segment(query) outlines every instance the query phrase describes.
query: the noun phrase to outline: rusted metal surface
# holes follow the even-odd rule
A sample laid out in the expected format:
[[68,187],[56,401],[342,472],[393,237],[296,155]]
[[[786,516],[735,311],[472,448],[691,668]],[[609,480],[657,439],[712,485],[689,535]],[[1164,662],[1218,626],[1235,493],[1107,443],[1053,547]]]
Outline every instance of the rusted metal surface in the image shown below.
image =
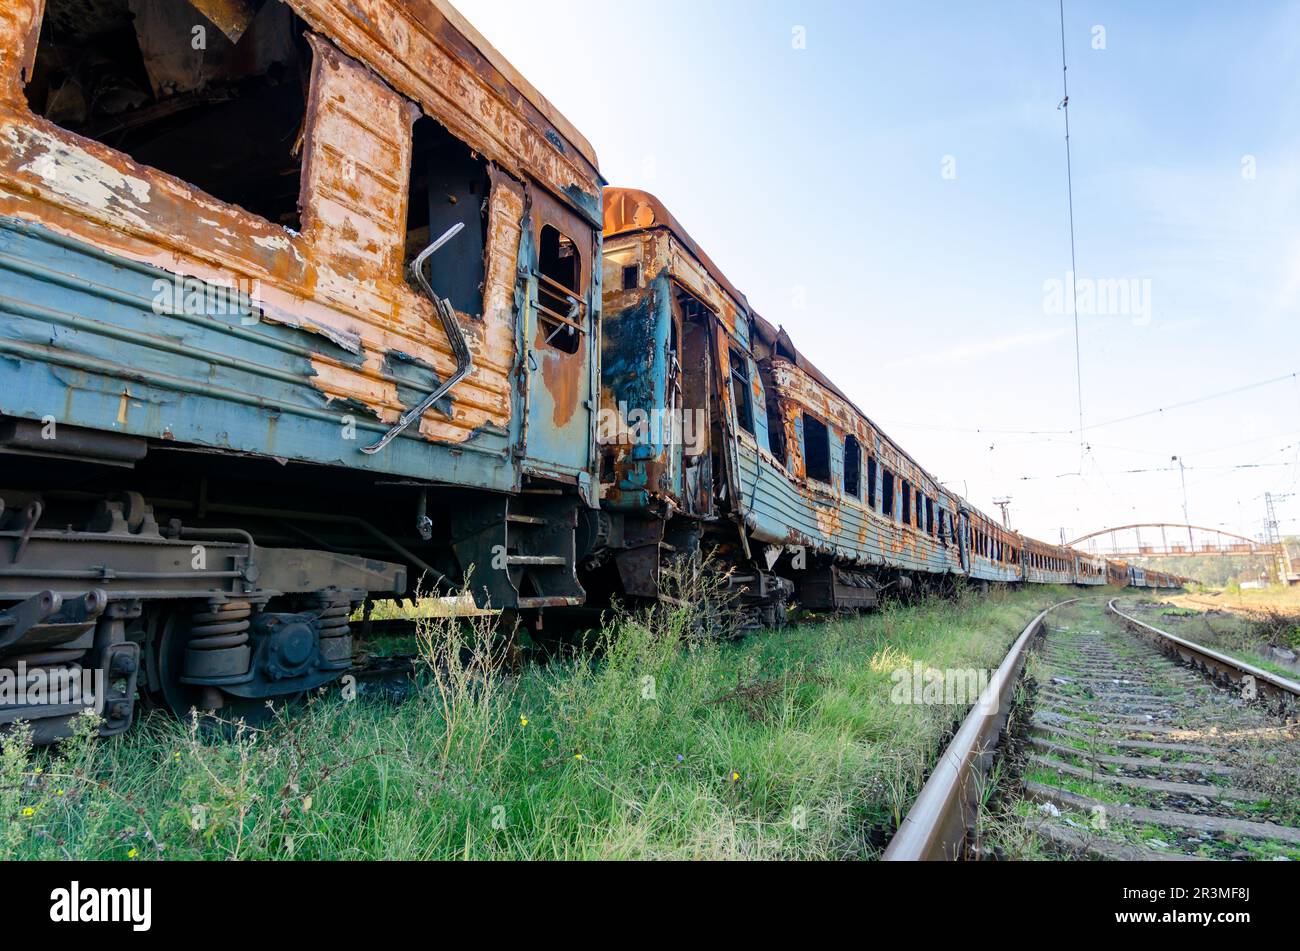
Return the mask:
[[[786,332],[763,319],[657,197],[636,189],[608,188],[604,196],[605,258],[604,289],[606,329],[603,354],[602,411],[611,413],[669,407],[674,381],[672,341],[682,339],[686,326],[672,298],[687,294],[706,313],[714,335],[710,387],[728,444],[718,448],[733,495],[728,507],[744,526],[746,536],[770,546],[796,546],[862,566],[885,565],[936,574],[965,573],[983,580],[1020,581],[1019,539],[942,487],[797,349]],[[680,451],[665,442],[605,444],[604,499],[615,508],[666,506],[669,511],[689,511],[692,502],[679,476],[684,467]],[[826,427],[830,450],[825,478],[809,478],[803,423],[806,413]],[[747,379],[753,432],[739,425],[737,397],[727,381]],[[857,493],[846,491],[846,437],[861,446]],[[884,479],[895,482],[893,511],[884,511]],[[635,286],[625,286],[627,273],[639,276]],[[744,362],[737,376],[732,373],[737,358]]]
[[941,757],[883,855],[885,861],[957,860],[963,857],[966,840],[976,818],[983,777],[987,774],[1009,714],[1015,688],[1024,666],[1028,646],[1040,631],[1044,620],[1051,611],[1079,600],[1071,599],[1047,608],[1033,619],[1016,640]]
[[1294,702],[1300,695],[1300,683],[1273,673],[1164,631],[1125,613],[1117,607],[1118,599],[1111,599],[1107,605],[1108,610],[1123,622],[1129,629],[1150,640],[1163,652],[1180,658],[1187,663],[1235,686],[1242,687],[1250,686],[1256,694],[1274,701]]
[[254,12],[248,0],[189,0],[189,2],[220,30],[232,42],[237,43],[253,19]]
[[[528,299],[516,293],[516,272],[527,205],[555,204],[582,225],[572,237],[598,248],[596,196],[602,183],[589,144],[442,0],[288,0],[293,10],[312,28],[310,92],[302,138],[301,228],[297,231],[269,221],[30,113],[22,89],[35,55],[42,11],[41,0],[15,0],[0,14],[0,217],[30,222],[109,254],[216,286],[246,289],[259,323],[283,325],[320,338],[304,383],[319,393],[320,405],[369,419],[379,431],[396,421],[411,402],[393,364],[423,368],[440,380],[454,372],[457,360],[430,303],[403,279],[402,266],[411,123],[423,110],[491,162],[494,182],[489,198],[483,316],[459,315],[476,367],[454,394],[451,413],[428,412],[415,430],[426,440],[449,446],[463,445],[485,432],[520,434],[511,376],[520,362],[519,328]],[[584,431],[589,427],[580,375],[547,369],[542,375],[555,422],[581,415]],[[238,0],[212,0],[204,8],[222,30],[237,30],[244,5]],[[539,455],[539,465],[575,469],[572,450],[563,461]]]

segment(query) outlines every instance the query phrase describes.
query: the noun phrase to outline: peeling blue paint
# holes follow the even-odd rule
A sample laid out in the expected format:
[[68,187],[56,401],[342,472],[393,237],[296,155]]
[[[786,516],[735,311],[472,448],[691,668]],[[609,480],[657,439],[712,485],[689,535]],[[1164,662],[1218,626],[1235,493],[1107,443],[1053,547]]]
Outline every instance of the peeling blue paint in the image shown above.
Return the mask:
[[[314,332],[271,322],[247,306],[224,313],[188,313],[154,305],[158,287],[176,276],[151,266],[128,261],[24,222],[0,217],[0,413],[35,419],[51,416],[61,423],[184,443],[508,491],[519,483],[506,435],[485,430],[467,444],[430,443],[412,432],[394,441],[385,452],[370,457],[358,450],[389,427],[355,400],[331,400],[314,385],[313,357],[322,355],[358,366],[366,356]],[[434,374],[395,355],[390,363],[404,399],[427,393]]]

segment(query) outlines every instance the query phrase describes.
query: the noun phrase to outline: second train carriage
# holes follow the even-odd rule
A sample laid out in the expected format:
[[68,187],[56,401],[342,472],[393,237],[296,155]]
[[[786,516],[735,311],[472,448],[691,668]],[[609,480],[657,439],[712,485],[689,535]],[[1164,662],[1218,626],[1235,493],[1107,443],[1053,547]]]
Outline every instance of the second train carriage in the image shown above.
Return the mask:
[[608,187],[604,193],[604,310],[601,391],[601,526],[587,562],[591,590],[657,598],[676,561],[704,546],[720,552],[733,565],[747,601],[772,619],[788,596],[812,608],[859,608],[874,605],[882,589],[960,575],[979,582],[1106,583],[1105,560],[1012,533],[941,485],[796,349],[788,334],[763,319],[664,205],[645,191]]

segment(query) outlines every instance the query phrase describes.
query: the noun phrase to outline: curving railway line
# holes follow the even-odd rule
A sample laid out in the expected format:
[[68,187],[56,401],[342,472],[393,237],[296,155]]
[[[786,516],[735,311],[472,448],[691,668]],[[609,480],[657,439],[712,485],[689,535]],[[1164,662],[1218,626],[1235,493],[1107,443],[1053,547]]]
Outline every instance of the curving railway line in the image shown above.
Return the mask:
[[[957,859],[979,854],[996,853],[1009,827],[1017,841],[1046,854],[1118,860],[1178,860],[1300,857],[1300,786],[1297,782],[1300,684],[1162,631],[1125,613],[1118,599],[1085,598],[1061,602],[1036,617],[1015,642],[984,695],[968,715],[886,851],[885,860]],[[1019,770],[1019,792],[1002,791],[1003,814],[988,824],[979,809],[990,788],[990,771],[998,745]]]

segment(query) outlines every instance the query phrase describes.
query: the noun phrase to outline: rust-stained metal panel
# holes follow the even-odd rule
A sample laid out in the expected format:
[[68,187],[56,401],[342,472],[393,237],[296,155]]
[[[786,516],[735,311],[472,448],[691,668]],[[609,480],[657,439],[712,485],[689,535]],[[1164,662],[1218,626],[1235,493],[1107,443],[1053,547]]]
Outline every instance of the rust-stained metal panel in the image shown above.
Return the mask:
[[254,12],[248,0],[189,0],[189,3],[215,25],[232,42],[238,42],[252,20]]
[[468,26],[445,0],[289,0],[306,21],[356,59],[367,63],[393,88],[420,103],[423,109],[491,160],[511,170],[518,177],[529,175],[580,207],[594,225],[600,222],[599,198],[600,182],[594,153],[588,143],[480,37],[467,37],[455,24]]
[[[306,382],[331,406],[390,424],[411,401],[392,365],[421,368],[435,380],[453,372],[454,356],[430,302],[412,290],[401,273],[412,120],[423,110],[495,163],[488,205],[483,317],[458,316],[474,356],[474,372],[451,393],[450,411],[430,410],[416,431],[436,443],[461,446],[482,432],[507,433],[515,411],[510,375],[518,363],[516,333],[528,303],[516,293],[526,186],[573,210],[591,242],[601,181],[590,146],[530,87],[441,0],[288,0],[290,7],[318,31],[310,35],[313,59],[303,154],[300,232],[273,223],[30,113],[22,91],[38,44],[41,0],[15,0],[0,14],[0,216],[30,222],[131,262],[246,292],[260,320],[321,336]],[[582,396],[558,384],[559,402]],[[557,404],[553,415],[572,415],[578,407]],[[239,4],[221,0],[233,17]]]
[[[773,545],[802,545],[845,562],[882,565],[936,573],[968,573],[983,580],[1016,581],[1022,577],[1020,538],[942,486],[797,350],[787,333],[764,320],[657,197],[636,189],[607,188],[604,195],[606,337],[602,405],[608,412],[617,405],[635,368],[642,403],[663,405],[669,389],[666,366],[658,351],[667,345],[664,309],[655,305],[667,283],[690,294],[712,313],[717,333],[713,348],[714,398],[720,408],[727,442],[721,454],[734,493],[729,505],[754,540]],[[675,456],[669,446],[605,446],[612,459],[613,481],[606,480],[605,497],[617,507],[662,504],[685,511],[681,487],[672,480]],[[829,482],[809,478],[803,450],[805,413],[825,425],[830,445]],[[761,372],[748,374],[754,414],[753,434],[739,427],[731,384],[731,362],[737,354],[749,370],[754,359]],[[863,452],[858,496],[845,492],[845,437],[853,436]],[[898,480],[894,512],[880,511],[884,470]],[[909,497],[921,505],[907,520],[902,517],[901,480],[907,480]],[[635,264],[643,278],[637,288],[622,288],[622,269]],[[787,447],[782,461],[770,451],[777,441]],[[645,329],[641,334],[618,330],[625,322]],[[874,471],[875,486],[865,485]]]

